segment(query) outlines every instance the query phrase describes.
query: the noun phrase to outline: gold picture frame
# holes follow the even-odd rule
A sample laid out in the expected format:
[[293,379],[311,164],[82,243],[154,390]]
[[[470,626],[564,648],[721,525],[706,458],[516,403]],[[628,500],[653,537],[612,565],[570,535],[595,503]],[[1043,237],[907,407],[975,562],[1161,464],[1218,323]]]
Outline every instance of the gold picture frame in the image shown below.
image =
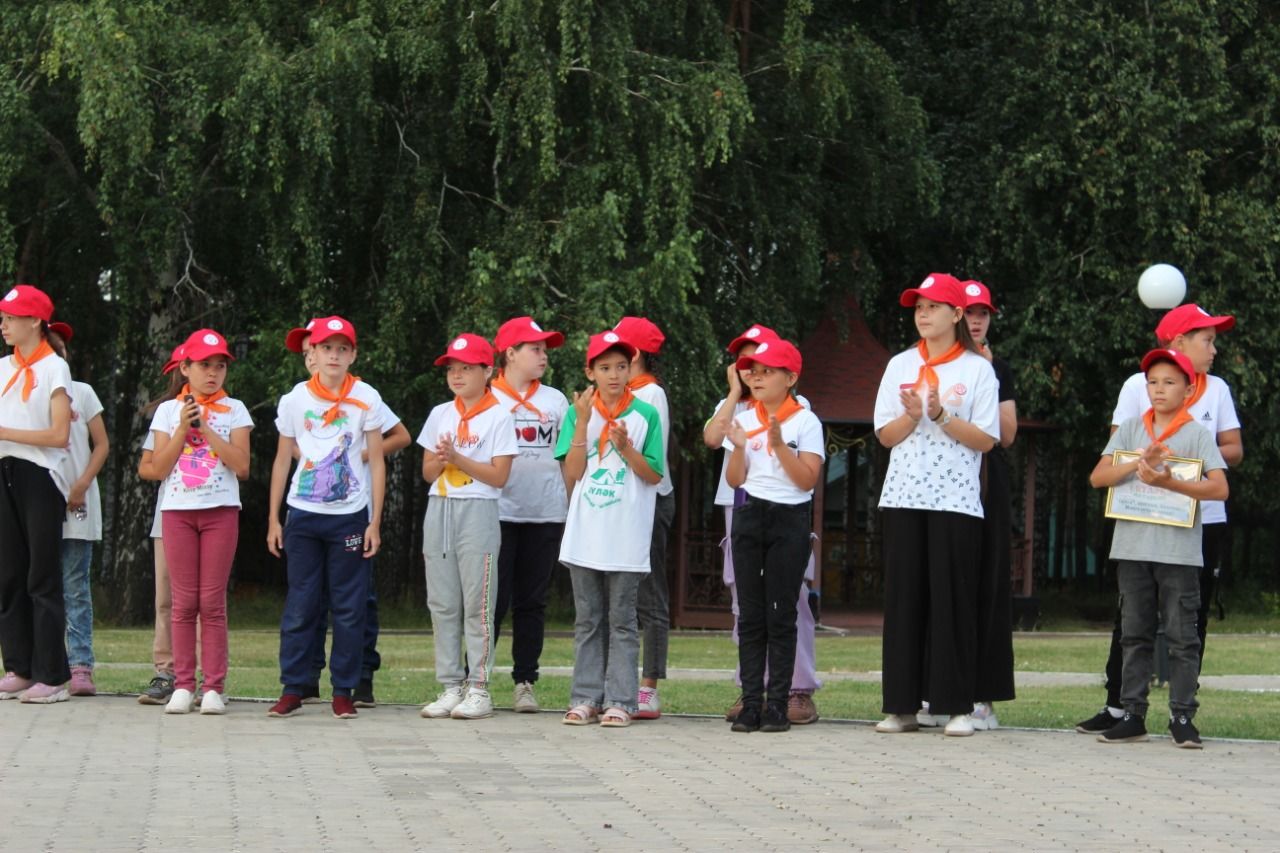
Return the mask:
[[[1194,527],[1198,500],[1169,490],[1145,484],[1134,474],[1119,484],[1108,489],[1105,511],[1106,518],[1186,528]],[[1169,456],[1164,463],[1169,469],[1174,479],[1191,482],[1199,481],[1203,475],[1203,460]],[[1140,458],[1142,453],[1118,450],[1113,453],[1113,465],[1120,465]]]

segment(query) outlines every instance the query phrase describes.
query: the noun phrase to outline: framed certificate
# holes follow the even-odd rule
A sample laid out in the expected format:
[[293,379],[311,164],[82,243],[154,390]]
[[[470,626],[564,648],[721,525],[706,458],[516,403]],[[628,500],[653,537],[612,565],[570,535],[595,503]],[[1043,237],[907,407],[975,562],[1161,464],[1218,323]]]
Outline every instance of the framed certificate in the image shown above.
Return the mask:
[[[1145,484],[1135,474],[1120,484],[1108,489],[1105,511],[1105,517],[1116,519],[1189,528],[1194,526],[1198,500],[1163,488]],[[1203,460],[1169,457],[1164,462],[1174,479],[1192,482],[1202,479]],[[1140,452],[1114,451],[1113,464],[1120,465],[1140,458]]]

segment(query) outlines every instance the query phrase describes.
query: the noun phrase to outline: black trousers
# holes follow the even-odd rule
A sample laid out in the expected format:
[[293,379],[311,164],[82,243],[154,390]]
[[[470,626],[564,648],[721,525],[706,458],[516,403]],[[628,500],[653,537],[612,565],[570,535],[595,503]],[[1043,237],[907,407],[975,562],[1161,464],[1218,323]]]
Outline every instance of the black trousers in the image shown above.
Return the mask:
[[916,713],[922,700],[929,700],[931,713],[952,715],[967,714],[973,711],[976,643],[977,580],[982,519],[959,513],[909,509],[886,509],[882,510],[883,552],[885,571],[885,607],[882,660],[883,713],[905,715]]
[[512,615],[512,677],[514,683],[537,682],[539,675],[539,662],[544,643],[546,607],[553,568],[556,563],[564,527],[563,523],[525,523],[501,521],[501,543],[498,560],[498,580],[494,615],[495,643],[508,610]]
[[[1203,565],[1199,571],[1200,602],[1196,617],[1196,630],[1200,642],[1199,662],[1202,667],[1210,606],[1216,586],[1217,572],[1222,563],[1227,542],[1227,524],[1222,523],[1202,525],[1202,549]],[[1123,708],[1121,696],[1123,664],[1121,610],[1118,604],[1105,673],[1106,677],[1107,705],[1113,708]]]
[[61,556],[62,526],[65,516],[65,500],[47,469],[26,460],[7,457],[0,459],[0,642],[4,669],[45,684],[62,685],[71,678],[65,648],[65,609],[63,595]]
[[981,558],[978,573],[976,623],[977,637],[974,695],[976,702],[1012,701],[1015,697],[1012,628],[1011,534],[1012,522],[1010,469],[1007,457],[1002,449],[997,448],[987,455],[987,481],[982,528]]
[[731,543],[739,606],[738,628],[740,668],[744,706],[760,707],[765,697],[764,679],[766,663],[770,674],[767,701],[770,705],[786,705],[793,675],[796,643],[796,604],[810,553],[810,501],[794,505],[771,502],[748,496],[746,503],[734,511]]

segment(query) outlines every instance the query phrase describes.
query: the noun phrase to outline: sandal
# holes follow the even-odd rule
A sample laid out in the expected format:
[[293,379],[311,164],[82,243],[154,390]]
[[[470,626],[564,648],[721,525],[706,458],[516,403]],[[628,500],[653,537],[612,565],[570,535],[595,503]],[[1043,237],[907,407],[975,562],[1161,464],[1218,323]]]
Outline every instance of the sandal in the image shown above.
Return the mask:
[[630,725],[632,720],[631,714],[619,707],[611,707],[602,714],[600,724],[604,727],[626,727]]
[[580,704],[570,709],[561,720],[565,725],[582,726],[588,725],[592,723],[598,718],[600,713],[598,709],[588,705]]

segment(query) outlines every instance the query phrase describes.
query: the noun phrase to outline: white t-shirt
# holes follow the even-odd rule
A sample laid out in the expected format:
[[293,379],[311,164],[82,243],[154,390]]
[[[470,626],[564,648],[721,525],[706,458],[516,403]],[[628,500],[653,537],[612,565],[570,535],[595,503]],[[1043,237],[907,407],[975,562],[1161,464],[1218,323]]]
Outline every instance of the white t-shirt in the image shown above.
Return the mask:
[[363,458],[366,431],[382,431],[382,401],[377,391],[363,381],[356,381],[348,397],[365,403],[367,410],[351,404],[342,404],[340,415],[329,425],[324,424],[324,415],[333,405],[312,395],[303,381],[279,400],[276,426],[280,435],[295,439],[300,453],[285,502],[292,508],[319,514],[344,515],[366,509],[371,498],[371,478],[369,465]]
[[637,399],[652,405],[658,413],[661,423],[662,443],[664,451],[663,477],[657,487],[657,494],[664,497],[671,494],[674,488],[669,465],[666,464],[670,449],[670,427],[671,423],[669,407],[667,396],[662,386],[655,382],[631,391]]
[[[563,563],[604,571],[648,572],[657,487],[637,477],[611,442],[606,442],[604,456],[600,457],[599,440],[605,420],[593,407],[587,429],[587,459],[583,477],[573,485],[559,557]],[[654,407],[636,398],[617,419],[626,427],[629,438],[655,472],[662,474],[664,462],[660,417]],[[567,455],[576,429],[577,412],[570,406],[562,425],[555,456],[561,460]]]
[[[164,510],[191,510],[241,506],[238,481],[198,430],[190,428],[182,438],[183,448],[174,466],[161,484],[161,498]],[[213,431],[229,443],[232,430],[254,427],[251,417],[243,402],[226,396],[217,402],[231,410],[225,413],[210,411],[203,414]],[[149,430],[153,433],[163,433],[168,440],[181,421],[183,400],[173,399],[161,403],[156,410]]]
[[529,401],[541,414],[541,418],[496,387],[493,391],[503,409],[511,414],[518,451],[512,465],[510,476],[499,500],[499,516],[501,521],[527,523],[562,523],[566,518],[567,500],[563,476],[554,451],[562,421],[568,409],[567,397],[558,390],[541,384]]
[[[981,453],[966,447],[948,435],[926,415],[903,441],[892,448],[879,502],[880,508],[901,508],[955,512],[981,518],[983,514],[980,492]],[[979,355],[967,351],[955,360],[935,367],[939,380],[939,394],[943,408],[953,415],[969,422],[999,441],[998,382],[991,364]],[[874,415],[874,428],[877,432],[905,412],[899,396],[902,390],[915,386],[923,361],[916,347],[892,357],[887,366],[878,391]]]
[[[795,505],[809,501],[814,490],[801,490],[787,474],[776,456],[768,451],[768,437],[766,431],[749,437],[745,450],[747,474],[743,487],[750,496],[776,503]],[[813,453],[825,460],[825,443],[823,429],[819,418],[807,409],[801,409],[780,425],[785,444],[798,453]],[[767,424],[761,424],[753,405],[744,407],[744,411],[735,415],[735,419],[749,434]],[[727,436],[723,445],[727,454],[731,454],[734,446]]]
[[[458,435],[461,416],[454,401],[434,406],[416,442],[429,452],[433,452],[441,437],[447,434],[452,436],[452,443],[458,455],[483,463],[489,463],[494,457],[515,456],[518,451],[515,438],[515,428],[511,416],[501,404],[489,408],[472,417],[469,423],[470,438],[464,442]],[[429,488],[430,496],[460,499],[498,499],[501,493],[499,489],[474,479],[456,466],[449,464]]]
[[[0,395],[0,424],[8,428],[24,430],[43,430],[51,427],[51,398],[56,389],[64,389],[69,396],[72,388],[72,381],[67,363],[56,355],[49,355],[32,365],[35,381],[30,397],[25,403],[22,399],[23,376],[19,374],[7,392]],[[68,496],[71,483],[65,476],[63,463],[68,454],[66,448],[41,447],[12,441],[0,441],[0,458],[10,457],[29,461],[48,470],[64,498]],[[22,372],[17,369],[11,356],[0,358],[0,390],[16,375]]]
[[[153,523],[150,534],[150,538],[154,539],[158,539],[162,538],[162,516],[163,482],[157,492],[153,515]],[[142,451],[154,451],[154,434],[148,429],[142,443]]]
[[[1209,374],[1205,392],[1188,410],[1194,421],[1204,427],[1216,438],[1219,433],[1241,428],[1229,386],[1222,379]],[[1128,419],[1142,416],[1151,406],[1147,390],[1147,381],[1144,373],[1136,373],[1127,379],[1122,387],[1112,419],[1112,425],[1117,427]],[[1226,504],[1221,501],[1200,501],[1203,524],[1221,524],[1227,522]]]
[[[734,489],[727,484],[727,468],[730,449],[723,454],[721,470],[714,502],[716,506],[732,507],[734,503]],[[735,419],[743,412],[748,410],[751,405],[750,401],[740,402],[735,407],[732,415]],[[796,394],[795,398],[800,405],[809,410],[812,408],[810,402],[802,395]],[[718,412],[728,398],[722,398],[717,405],[713,413]]]
[[401,419],[389,407],[384,401],[380,401],[377,414],[380,419],[382,424],[381,429],[382,434],[385,435],[393,429],[397,424],[401,423]]
[[[73,381],[71,391],[71,419],[68,452],[64,460],[62,475],[70,487],[88,467],[92,453],[89,429],[90,421],[101,414],[104,409],[93,388],[86,383]],[[85,517],[81,520],[68,508],[63,525],[63,538],[97,541],[102,540],[102,522],[100,492],[95,476],[85,493]]]

